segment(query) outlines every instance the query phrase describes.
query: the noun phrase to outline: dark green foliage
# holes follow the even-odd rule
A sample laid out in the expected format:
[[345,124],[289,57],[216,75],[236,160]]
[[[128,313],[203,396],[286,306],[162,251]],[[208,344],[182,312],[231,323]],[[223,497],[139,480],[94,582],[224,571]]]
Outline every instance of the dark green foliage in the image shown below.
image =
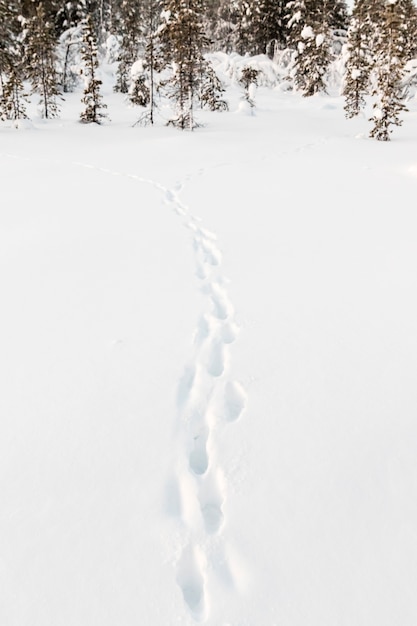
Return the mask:
[[147,107],[150,102],[150,90],[147,84],[147,77],[145,73],[141,72],[136,75],[133,79],[130,87],[129,94],[129,102],[134,105],[143,107]]
[[119,16],[121,43],[118,61],[117,79],[115,87],[115,91],[128,94],[130,82],[130,70],[133,64],[138,58],[140,46],[142,39],[142,20],[143,18],[141,9],[143,4],[140,0],[122,0],[119,10]]
[[3,120],[12,120],[16,122],[22,119],[27,119],[26,107],[27,99],[20,76],[21,69],[15,65],[11,65],[6,74],[2,76],[1,83],[0,110],[0,118]]
[[142,0],[142,19],[141,26],[140,47],[142,51],[142,61],[140,71],[132,75],[129,90],[129,99],[132,104],[137,104],[148,108],[140,117],[137,124],[144,125],[153,124],[156,105],[155,93],[157,89],[156,73],[164,67],[164,55],[161,54],[158,30],[160,25],[161,4],[161,0]]
[[200,96],[200,101],[203,108],[207,108],[212,111],[228,111],[228,104],[222,97],[225,91],[225,90],[220,80],[214,70],[210,65],[207,65],[201,87]]
[[375,68],[376,82],[373,94],[376,99],[374,106],[374,114],[371,120],[374,125],[369,136],[382,141],[389,141],[392,130],[391,126],[401,126],[400,114],[407,109],[404,104],[404,96],[402,84],[404,76],[404,67],[407,57],[407,18],[409,5],[399,0],[398,2],[386,4],[381,14],[381,18],[377,28],[375,39]]
[[287,27],[288,15],[287,0],[259,0],[254,3],[252,23],[253,29],[253,39],[256,53],[267,53],[272,59],[276,49],[284,49],[287,45]]
[[85,87],[82,102],[86,107],[80,116],[80,120],[84,123],[95,123],[100,124],[103,118],[107,117],[103,110],[107,107],[102,101],[102,97],[100,91],[102,81],[97,78],[98,61],[97,54],[97,43],[89,14],[83,22],[82,29],[82,46],[81,50],[83,65],[83,72],[85,83]]
[[345,72],[343,88],[343,94],[345,98],[345,104],[344,108],[346,117],[351,118],[358,114],[365,104],[365,96],[369,94],[370,80],[374,59],[371,51],[373,47],[372,42],[374,37],[375,31],[372,21],[376,13],[371,11],[371,0],[356,0],[353,9],[352,17],[348,31],[347,48],[347,57],[345,65]]
[[77,67],[79,60],[82,41],[82,31],[81,26],[74,26],[63,32],[59,41],[59,66],[60,84],[64,93],[72,92],[79,82],[79,72]]
[[201,93],[201,87],[210,67],[203,54],[209,43],[204,31],[202,19],[203,15],[203,7],[202,0],[167,0],[164,13],[164,22],[160,31],[161,51],[161,58],[164,65],[169,66],[172,72],[170,78],[165,81],[169,96],[174,103],[176,110],[176,116],[169,121],[170,124],[182,129],[188,128],[192,131],[197,125],[194,118],[194,103]]
[[244,91],[244,98],[249,104],[252,110],[255,106],[254,98],[252,93],[258,82],[259,70],[256,69],[250,66],[245,66],[242,70],[242,72],[239,80],[239,84],[243,87]]
[[58,84],[56,46],[55,32],[53,23],[48,20],[42,3],[39,3],[33,16],[26,23],[24,42],[25,52],[25,64],[26,74],[32,86],[32,94],[37,93],[40,97],[39,106],[42,117],[47,118],[57,117],[59,113],[59,108],[57,100],[60,95]]
[[311,96],[319,92],[326,92],[326,74],[333,57],[332,48],[332,33],[328,21],[329,14],[325,11],[325,6],[311,0],[298,1],[293,3],[293,14],[289,25],[292,30],[291,40],[295,50],[293,65],[291,72],[295,87],[306,97]]
[[15,18],[15,15],[11,9],[7,0],[0,0],[0,76],[10,66],[12,55],[11,51],[14,45],[15,36],[14,35],[13,23]]

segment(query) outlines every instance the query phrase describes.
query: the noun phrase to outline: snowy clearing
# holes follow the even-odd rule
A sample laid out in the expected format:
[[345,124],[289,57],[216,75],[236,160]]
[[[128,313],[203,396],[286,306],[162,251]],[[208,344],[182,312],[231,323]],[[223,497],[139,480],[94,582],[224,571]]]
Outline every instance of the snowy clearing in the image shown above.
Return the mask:
[[229,86],[230,113],[196,113],[205,126],[192,133],[166,128],[159,117],[156,128],[131,128],[139,111],[125,108],[121,96],[105,92],[111,123],[99,127],[79,125],[79,94],[68,95],[61,120],[31,123],[22,131],[0,126],[1,206],[1,393],[0,622],[6,626],[167,626],[203,623],[212,626],[415,626],[417,618],[417,464],[416,460],[417,354],[417,105],[415,101],[389,144],[369,140],[369,115],[346,122],[341,97],[306,98],[262,87],[257,90],[255,116],[240,105],[238,88]]

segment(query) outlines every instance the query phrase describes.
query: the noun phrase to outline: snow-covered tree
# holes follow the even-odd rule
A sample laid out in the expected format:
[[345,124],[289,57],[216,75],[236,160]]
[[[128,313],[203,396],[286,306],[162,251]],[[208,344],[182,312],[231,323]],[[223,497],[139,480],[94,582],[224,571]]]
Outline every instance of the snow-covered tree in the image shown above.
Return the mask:
[[154,123],[154,114],[156,107],[156,100],[155,95],[157,87],[156,80],[156,73],[164,65],[164,60],[160,50],[159,29],[160,24],[161,0],[143,0],[142,9],[141,42],[142,54],[143,58],[139,60],[133,67],[131,73],[132,77],[132,81],[129,88],[129,100],[134,104],[138,104],[142,101],[142,106],[146,107],[137,123],[145,125]]
[[82,26],[78,25],[69,28],[63,32],[59,39],[58,51],[60,82],[61,87],[64,93],[73,91],[79,81],[79,68],[81,59],[80,55],[82,40]]
[[121,41],[118,59],[117,80],[114,90],[123,93],[128,93],[130,82],[131,68],[138,58],[142,34],[141,22],[142,18],[142,8],[143,2],[140,0],[122,0],[119,10],[119,23],[120,27],[119,34]]
[[219,78],[213,68],[209,65],[207,65],[202,82],[201,86],[199,99],[203,108],[207,108],[212,111],[228,111],[228,105],[226,101],[223,97],[225,90]]
[[82,24],[82,46],[81,51],[83,67],[83,74],[85,83],[84,94],[81,102],[86,106],[80,116],[80,120],[85,123],[95,123],[100,124],[103,118],[107,117],[103,110],[108,107],[102,102],[102,96],[100,92],[102,81],[97,78],[98,63],[97,48],[97,42],[93,28],[90,15],[87,15]]
[[249,54],[255,54],[257,51],[254,36],[254,8],[252,0],[231,0],[231,15],[233,26],[232,44],[235,51],[242,55]]
[[25,53],[25,70],[32,87],[32,94],[37,93],[40,97],[39,106],[42,117],[47,118],[53,118],[59,116],[59,106],[57,101],[60,95],[58,83],[56,43],[53,23],[47,20],[43,4],[41,1],[37,6],[34,16],[26,22],[24,39]]
[[16,64],[12,64],[1,78],[0,113],[1,120],[13,120],[16,124],[19,120],[28,118],[26,111],[27,98],[21,78],[21,67]]
[[199,98],[201,86],[208,71],[209,65],[203,54],[209,42],[204,32],[202,20],[202,0],[167,0],[162,15],[163,23],[160,30],[161,54],[164,64],[171,68],[171,76],[165,83],[168,90],[168,94],[174,103],[177,115],[168,122],[181,129],[189,128],[191,130],[197,125],[194,116],[194,101]]
[[287,0],[259,0],[254,4],[252,21],[253,31],[253,38],[257,53],[266,53],[272,58],[276,49],[284,49],[287,45],[287,25],[288,17]]
[[250,66],[245,66],[242,70],[241,75],[239,79],[239,84],[243,87],[244,91],[243,98],[249,105],[252,110],[255,106],[255,99],[254,99],[256,87],[258,83],[259,70]]
[[311,96],[319,92],[326,92],[327,88],[326,81],[326,74],[332,58],[332,34],[327,24],[321,24],[315,20],[313,15],[312,26],[306,23],[300,34],[300,40],[297,46],[292,73],[295,87],[306,97]]
[[375,71],[376,79],[373,94],[376,99],[374,106],[374,113],[371,119],[373,126],[370,136],[379,140],[386,141],[390,139],[391,127],[402,125],[400,114],[406,110],[402,84],[404,76],[404,70],[407,54],[407,11],[405,3],[400,0],[387,2],[382,13],[375,40]]
[[148,84],[148,77],[142,60],[138,60],[131,68],[131,82],[128,95],[129,102],[133,105],[144,107],[148,106],[150,102],[150,90]]
[[371,19],[371,4],[369,0],[356,0],[353,8],[352,17],[349,27],[346,48],[345,71],[343,82],[343,94],[345,98],[345,104],[344,108],[346,117],[350,118],[358,114],[365,104],[365,96],[369,94],[371,73],[373,65],[372,44],[374,29]]
[[13,29],[12,24],[14,16],[7,1],[8,0],[0,0],[0,75],[4,73],[9,66],[11,61],[11,49],[13,45]]

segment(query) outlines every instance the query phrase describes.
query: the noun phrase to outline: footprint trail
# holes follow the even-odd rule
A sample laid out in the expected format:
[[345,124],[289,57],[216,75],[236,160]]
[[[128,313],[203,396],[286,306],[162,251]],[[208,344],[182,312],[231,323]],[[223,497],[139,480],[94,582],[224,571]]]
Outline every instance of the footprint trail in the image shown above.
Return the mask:
[[[201,222],[179,198],[190,176],[170,189],[159,182],[131,174],[80,162],[71,162],[71,165],[100,172],[104,174],[134,180],[139,183],[149,185],[160,192],[167,206],[172,209],[192,235],[192,242],[195,255],[195,272],[205,297],[205,308],[194,330],[194,352],[177,385],[177,424],[183,444],[182,459],[177,459],[180,470],[172,475],[166,487],[166,511],[170,517],[178,518],[186,531],[177,539],[176,580],[189,616],[196,622],[206,622],[210,616],[210,604],[216,600],[209,597],[210,576],[217,576],[217,581],[223,581],[225,588],[234,590],[234,561],[228,556],[234,552],[221,536],[223,528],[227,522],[227,483],[216,446],[221,439],[223,429],[229,428],[240,418],[246,407],[247,397],[242,385],[231,378],[231,349],[239,334],[239,326],[234,315],[234,309],[227,290],[227,282],[222,273],[222,255],[215,233],[201,226]],[[25,158],[6,154],[10,158]],[[204,170],[199,170],[198,175],[204,174]]]
[[[194,488],[188,497],[197,499],[196,505],[200,513],[198,518],[190,518],[187,523],[187,540],[177,567],[177,581],[183,593],[184,602],[191,616],[195,621],[205,621],[210,615],[209,585],[202,584],[220,569],[215,559],[223,528],[227,521],[227,484],[215,442],[221,441],[222,431],[240,418],[247,405],[247,395],[242,385],[230,377],[232,345],[238,337],[239,327],[227,289],[227,282],[222,273],[222,255],[215,233],[203,227],[200,222],[181,201],[178,195],[184,186],[178,183],[174,189],[165,191],[165,201],[183,220],[183,225],[191,231],[195,260],[195,272],[205,296],[205,308],[194,332],[194,352],[178,384],[178,422],[183,430],[184,452],[189,474],[193,477]],[[227,572],[227,588],[233,588],[231,574],[233,563],[227,563],[227,549],[225,544],[222,549],[222,572]],[[189,557],[198,552],[205,554],[204,567],[201,560]],[[189,484],[189,477],[182,476],[183,484]]]

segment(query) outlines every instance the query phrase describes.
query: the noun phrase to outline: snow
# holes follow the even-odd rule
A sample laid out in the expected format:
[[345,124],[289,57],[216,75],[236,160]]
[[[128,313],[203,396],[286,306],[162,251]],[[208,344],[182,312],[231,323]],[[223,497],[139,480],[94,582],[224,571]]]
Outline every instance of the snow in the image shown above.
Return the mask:
[[256,116],[238,115],[241,90],[231,84],[228,90],[230,113],[195,112],[205,125],[191,134],[163,126],[168,113],[161,107],[156,128],[131,128],[138,115],[108,86],[104,97],[112,122],[100,127],[78,124],[81,94],[67,94],[61,119],[48,122],[36,119],[22,131],[1,125],[2,208],[0,215],[2,306],[1,310],[0,557],[0,622],[9,626],[110,626],[119,625],[298,626],[415,626],[417,615],[417,493],[416,432],[417,318],[416,171],[417,110],[414,104],[389,143],[368,140],[370,110],[356,120],[344,120],[342,98],[318,95],[312,99],[260,86],[256,93]]
[[305,25],[302,30],[301,33],[301,37],[304,39],[309,39],[314,37],[314,32],[311,26]]

